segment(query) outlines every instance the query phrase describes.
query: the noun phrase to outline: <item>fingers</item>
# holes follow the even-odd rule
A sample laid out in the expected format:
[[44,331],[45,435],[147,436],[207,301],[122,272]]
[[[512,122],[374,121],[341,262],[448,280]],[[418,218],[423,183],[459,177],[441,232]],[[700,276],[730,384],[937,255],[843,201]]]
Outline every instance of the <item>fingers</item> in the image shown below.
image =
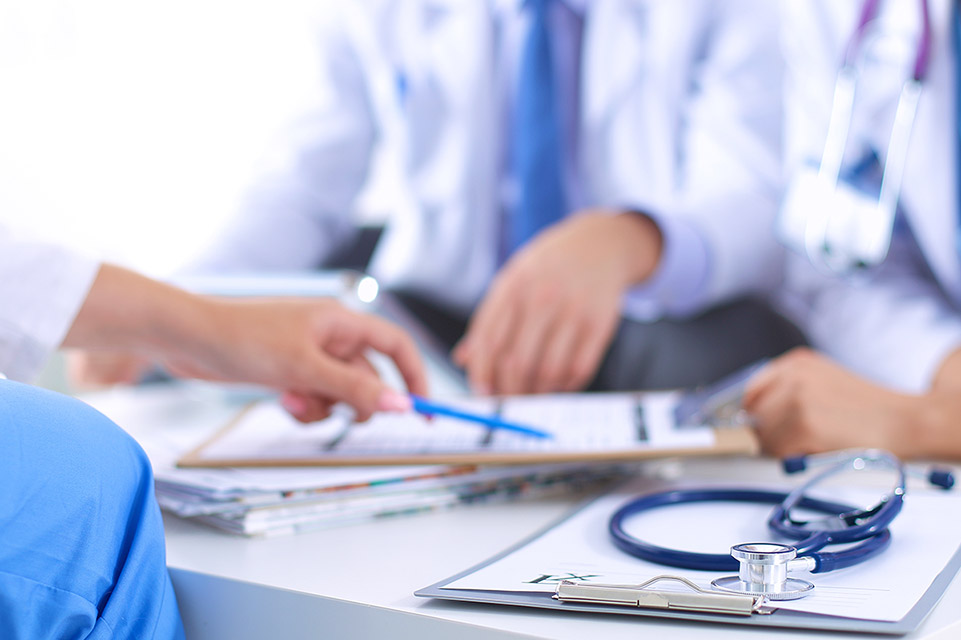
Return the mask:
[[[467,335],[455,349],[455,358],[467,369],[469,381],[475,392],[513,394],[579,390],[590,381],[611,339],[619,317],[619,299],[618,295],[589,297],[549,279],[541,281],[527,280],[506,272],[473,318]],[[522,288],[518,282],[527,282]]]
[[592,378],[611,339],[619,315],[612,313],[608,319],[599,309],[586,309],[573,302],[555,313],[549,306],[536,307],[525,317],[524,329],[515,333],[516,341],[511,344],[511,350],[505,360],[517,367],[514,377],[498,378],[499,391],[503,380],[503,393],[528,393],[569,392],[583,389]]
[[501,344],[493,362],[494,374],[494,388],[497,393],[512,394],[531,393],[536,385],[536,374],[539,369],[545,345],[551,340],[554,322],[564,323],[566,318],[554,316],[554,303],[550,298],[550,293],[542,290],[530,297],[512,331]]
[[412,403],[408,395],[387,387],[373,371],[367,368],[337,360],[319,352],[315,361],[315,368],[311,379],[318,382],[308,390],[298,390],[301,396],[317,396],[328,399],[332,404],[341,400],[354,408],[357,421],[365,421],[376,411],[406,411],[411,409]]
[[792,408],[793,395],[787,384],[771,384],[753,399],[750,405],[745,403],[745,407],[754,418],[755,428],[763,451],[771,455],[782,457],[800,453],[801,444],[798,440],[798,432],[796,428],[796,417]]
[[556,391],[572,391],[575,384],[572,374],[572,361],[580,340],[578,328],[573,323],[561,321],[554,325],[551,339],[545,344],[540,356],[540,362],[533,383],[533,392],[538,393],[546,393]]
[[408,411],[411,407],[410,396],[387,387],[364,355],[370,349],[382,353],[395,363],[409,390],[414,393],[428,395],[428,385],[424,367],[413,340],[402,330],[386,320],[370,315],[353,312],[335,303],[301,307],[311,316],[311,344],[297,346],[289,351],[300,354],[301,362],[287,378],[286,392],[282,398],[285,407],[296,419],[307,422],[327,417],[332,406],[338,402],[344,402],[354,408],[357,421],[365,421],[376,411]]
[[281,396],[280,403],[289,414],[300,422],[306,423],[315,422],[329,417],[334,403],[331,399],[315,395],[308,395],[296,392],[288,391]]
[[810,453],[823,448],[824,436],[814,429],[809,416],[811,408],[802,393],[805,363],[811,356],[806,350],[796,350],[771,362],[755,374],[747,384],[741,405],[754,419],[757,434],[763,451],[771,456],[784,457]]
[[470,386],[477,394],[488,395],[495,391],[496,368],[508,339],[511,328],[517,319],[515,305],[510,303],[509,294],[504,291],[502,286],[495,285],[489,297],[484,300],[472,319],[466,335],[454,351],[459,364],[465,367]]
[[502,394],[543,393],[583,389],[593,376],[613,334],[619,315],[615,312],[606,314],[593,309],[584,309],[575,304],[557,310],[555,305],[534,303],[523,307],[516,304],[512,313],[513,325],[503,339],[489,346],[483,342],[483,334],[474,334],[463,344],[461,353],[468,353],[468,371],[472,373],[472,384],[486,384],[490,392]]
[[407,333],[395,325],[375,316],[357,314],[354,320],[360,333],[359,337],[361,341],[371,348],[389,357],[395,363],[409,391],[418,395],[430,395],[424,365],[414,341]]
[[777,361],[764,366],[752,375],[745,385],[744,391],[741,402],[744,409],[749,413],[755,413],[755,408],[761,397],[765,392],[774,382],[777,369]]
[[602,358],[610,343],[620,315],[615,312],[606,317],[598,316],[582,324],[574,350],[565,376],[566,382],[562,390],[567,391],[573,391],[582,389],[589,383],[596,373]]

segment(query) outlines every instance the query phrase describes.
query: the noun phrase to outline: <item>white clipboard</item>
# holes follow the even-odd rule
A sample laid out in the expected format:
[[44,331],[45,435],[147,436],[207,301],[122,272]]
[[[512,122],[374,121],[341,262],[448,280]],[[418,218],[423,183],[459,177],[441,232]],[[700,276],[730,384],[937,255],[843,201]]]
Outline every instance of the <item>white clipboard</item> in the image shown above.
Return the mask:
[[[577,584],[563,586],[573,598],[563,601],[558,600],[553,593],[450,587],[492,566],[517,552],[526,550],[551,532],[566,525],[606,496],[591,500],[560,520],[488,560],[448,578],[415,592],[415,596],[455,601],[519,606],[553,610],[677,619],[719,623],[752,625],[762,627],[821,630],[904,635],[917,629],[939,600],[961,566],[961,545],[948,550],[946,563],[903,617],[893,621],[872,620],[771,608],[760,602],[721,602],[727,596],[699,593],[696,588],[661,590],[664,576],[659,576],[649,585],[594,585],[598,587],[610,587],[610,602],[577,602]],[[673,574],[672,568],[662,567],[663,574]],[[883,555],[872,562],[884,562]]]

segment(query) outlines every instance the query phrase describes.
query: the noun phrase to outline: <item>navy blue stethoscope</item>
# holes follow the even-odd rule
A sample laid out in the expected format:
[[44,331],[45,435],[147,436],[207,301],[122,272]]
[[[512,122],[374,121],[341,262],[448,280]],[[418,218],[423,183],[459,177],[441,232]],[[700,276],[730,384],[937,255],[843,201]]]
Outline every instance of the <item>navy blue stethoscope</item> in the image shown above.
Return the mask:
[[[799,571],[819,573],[850,567],[875,557],[890,545],[891,535],[888,527],[902,509],[909,470],[892,454],[878,450],[851,451],[787,459],[784,464],[785,472],[795,473],[814,466],[828,466],[791,492],[731,488],[681,489],[641,496],[624,505],[614,513],[609,522],[609,531],[616,546],[626,553],[654,563],[680,568],[715,571],[738,571],[738,575],[716,579],[712,583],[716,589],[778,600],[796,599],[815,586],[806,580],[786,577],[788,572]],[[661,507],[700,502],[734,502],[775,505],[766,523],[774,534],[797,542],[792,545],[766,542],[738,544],[732,547],[730,555],[692,552],[666,548],[643,541],[627,533],[623,524],[632,516]],[[894,470],[898,476],[894,487],[873,507],[862,509],[809,496],[811,488],[830,476],[849,470],[861,471],[869,468]],[[926,477],[931,484],[948,490],[954,483],[952,472],[933,468]],[[792,514],[800,508],[824,516],[800,520]],[[824,551],[825,546],[850,544],[839,551]]]

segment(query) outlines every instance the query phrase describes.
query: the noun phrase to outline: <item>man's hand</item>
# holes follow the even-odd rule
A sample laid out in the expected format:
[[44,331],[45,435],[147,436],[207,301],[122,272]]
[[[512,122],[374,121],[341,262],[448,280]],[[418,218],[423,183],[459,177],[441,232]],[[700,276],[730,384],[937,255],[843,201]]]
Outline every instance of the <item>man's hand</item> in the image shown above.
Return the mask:
[[622,295],[632,286],[646,279],[654,270],[661,255],[661,235],[654,222],[642,214],[589,211],[571,217],[545,230],[513,256],[500,272],[470,322],[467,333],[452,353],[455,361],[466,369],[470,383],[475,392],[507,394],[580,390],[592,379],[619,323]]
[[920,398],[897,393],[869,382],[844,369],[826,357],[808,349],[800,348],[779,357],[759,371],[749,383],[743,399],[743,406],[754,418],[762,448],[766,453],[779,457],[786,457],[854,447],[863,448],[882,448],[905,458],[918,457],[920,443],[916,437],[921,423]]

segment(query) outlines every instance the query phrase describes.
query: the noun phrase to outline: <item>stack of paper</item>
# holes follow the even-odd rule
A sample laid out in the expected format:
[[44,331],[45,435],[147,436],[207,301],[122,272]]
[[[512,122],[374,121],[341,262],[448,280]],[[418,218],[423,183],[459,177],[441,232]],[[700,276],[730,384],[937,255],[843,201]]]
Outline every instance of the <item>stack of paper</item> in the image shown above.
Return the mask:
[[450,406],[537,427],[551,437],[537,438],[441,416],[428,420],[418,414],[379,414],[360,426],[349,415],[338,412],[326,420],[306,427],[295,421],[273,400],[264,396],[247,408],[196,386],[175,385],[137,388],[87,399],[130,431],[145,449],[153,465],[159,504],[167,511],[243,535],[281,534],[376,518],[426,511],[485,500],[504,499],[583,489],[635,472],[641,460],[666,456],[744,453],[756,445],[751,438],[735,437],[735,431],[693,426],[679,428],[674,414],[679,396],[673,393],[578,394],[490,398],[449,398]]
[[512,499],[520,497],[578,490],[601,485],[634,470],[629,465],[541,465],[520,467],[425,466],[413,467],[355,467],[311,469],[163,469],[157,471],[157,498],[162,508],[233,533],[252,536],[286,534],[372,519],[423,512],[482,501]]
[[[333,526],[367,519],[422,512],[488,500],[502,500],[590,488],[635,471],[634,463],[593,464],[585,462],[499,466],[475,464],[413,464],[386,466],[304,466],[181,468],[176,462],[224,427],[251,398],[250,393],[220,386],[172,382],[85,394],[84,399],[133,434],[147,454],[153,467],[158,501],[164,510],[242,535],[275,535]],[[315,450],[311,440],[327,432],[319,425],[303,427],[282,412],[261,423],[260,435],[250,442],[252,457],[271,452],[264,442],[292,433],[301,436],[298,446],[303,453]]]
[[442,415],[429,419],[414,413],[376,415],[364,424],[355,424],[352,413],[335,411],[329,419],[305,427],[289,416],[276,401],[262,400],[242,410],[211,438],[179,458],[179,465],[156,470],[158,499],[165,509],[241,535],[287,533],[368,519],[420,512],[483,500],[514,498],[595,486],[635,470],[638,459],[676,453],[716,453],[724,448],[712,428],[699,427],[676,428],[674,417],[678,393],[613,393],[490,398],[454,397],[445,405],[462,412],[502,417],[515,423],[535,425],[547,439]]

